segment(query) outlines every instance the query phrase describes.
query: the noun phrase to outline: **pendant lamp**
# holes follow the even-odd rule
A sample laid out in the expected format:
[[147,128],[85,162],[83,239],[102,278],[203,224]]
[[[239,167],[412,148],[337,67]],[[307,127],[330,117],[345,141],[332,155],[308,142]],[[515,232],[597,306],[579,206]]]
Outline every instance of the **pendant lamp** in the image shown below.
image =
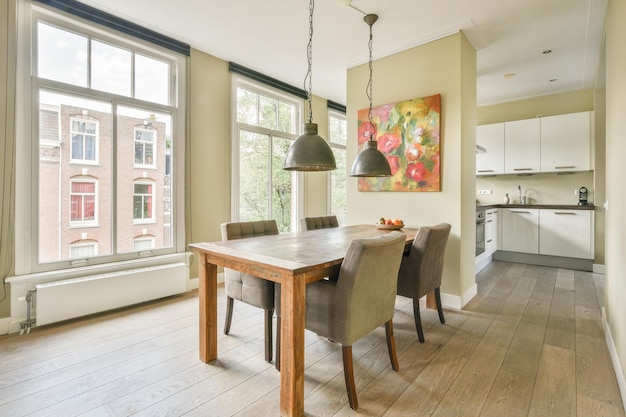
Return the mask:
[[312,122],[312,50],[313,22],[314,0],[310,0],[309,7],[309,40],[307,48],[308,68],[304,83],[305,89],[307,93],[308,107],[308,123],[305,123],[303,129],[304,133],[295,140],[291,145],[286,156],[283,169],[293,171],[327,171],[336,169],[336,161],[332,150],[327,142],[322,137],[318,135],[318,125]]
[[368,122],[370,127],[364,134],[369,136],[369,140],[365,144],[365,149],[362,150],[353,163],[350,176],[355,177],[380,177],[391,176],[391,169],[388,161],[384,154],[377,149],[377,141],[375,140],[376,130],[372,120],[372,59],[372,47],[373,41],[372,30],[372,26],[378,19],[377,14],[368,14],[364,16],[364,20],[369,26],[370,31],[369,42],[369,81],[366,89],[366,93],[369,100]]

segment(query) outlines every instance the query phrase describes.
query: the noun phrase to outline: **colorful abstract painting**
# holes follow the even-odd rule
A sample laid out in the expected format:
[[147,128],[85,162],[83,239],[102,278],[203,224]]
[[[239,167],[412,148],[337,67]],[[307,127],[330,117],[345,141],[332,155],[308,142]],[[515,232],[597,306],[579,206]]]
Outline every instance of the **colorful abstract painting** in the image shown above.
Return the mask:
[[[431,96],[404,101],[372,108],[372,123],[379,149],[387,158],[391,167],[392,177],[358,178],[358,191],[401,191],[410,192],[441,191],[440,172],[440,94]],[[358,146],[360,152],[368,138],[367,133],[372,128],[368,119],[368,109],[363,109],[358,111]]]

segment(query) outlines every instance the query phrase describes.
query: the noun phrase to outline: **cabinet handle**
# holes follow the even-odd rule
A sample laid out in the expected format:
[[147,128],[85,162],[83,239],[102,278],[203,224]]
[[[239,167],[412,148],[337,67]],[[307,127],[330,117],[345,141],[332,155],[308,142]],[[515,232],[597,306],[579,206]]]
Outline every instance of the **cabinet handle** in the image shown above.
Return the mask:
[[528,211],[511,211],[511,213],[527,214],[529,214],[532,212]]
[[486,221],[487,223],[492,222],[492,220],[488,220]]
[[531,168],[514,168],[513,171],[530,171],[533,169]]
[[554,212],[555,215],[576,215],[576,213],[572,212]]
[[491,243],[492,241],[492,239],[490,239],[485,242],[487,243]]
[[477,170],[477,172],[481,173],[486,172],[494,172],[494,170]]
[[554,169],[572,169],[576,168],[576,166],[555,166]]

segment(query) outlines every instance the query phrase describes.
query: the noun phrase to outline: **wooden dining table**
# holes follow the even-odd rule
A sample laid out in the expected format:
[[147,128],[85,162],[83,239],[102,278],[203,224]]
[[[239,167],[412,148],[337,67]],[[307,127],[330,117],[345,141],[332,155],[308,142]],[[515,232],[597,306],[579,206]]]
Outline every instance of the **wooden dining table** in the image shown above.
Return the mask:
[[[338,273],[351,242],[355,239],[373,237],[389,233],[389,229],[381,229],[376,225],[356,225],[315,230],[208,243],[194,243],[189,246],[199,254],[199,354],[202,361],[207,363],[217,358],[218,353],[217,338],[217,267],[221,266],[241,271],[277,283],[281,285],[281,324],[280,408],[281,416],[293,416],[300,417],[304,415],[304,339],[306,315],[306,284]],[[403,228],[399,231],[406,234],[407,251],[413,241],[418,229]]]

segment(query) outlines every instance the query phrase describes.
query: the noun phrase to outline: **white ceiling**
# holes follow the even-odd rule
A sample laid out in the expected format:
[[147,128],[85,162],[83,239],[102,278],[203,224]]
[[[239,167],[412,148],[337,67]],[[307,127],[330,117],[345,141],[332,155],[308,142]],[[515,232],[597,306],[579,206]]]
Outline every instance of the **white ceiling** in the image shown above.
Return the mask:
[[[607,0],[353,0],[349,6],[350,0],[316,0],[314,12],[313,66],[313,94],[342,103],[346,102],[346,69],[368,62],[369,29],[359,10],[380,15],[373,27],[373,57],[377,59],[463,30],[477,51],[477,101],[479,106],[593,87],[602,37]],[[216,57],[237,63],[301,88],[306,74],[306,48],[308,40],[308,1],[304,0],[79,0],[85,3],[175,38]],[[383,84],[374,82],[374,105],[377,88],[384,88]],[[509,73],[515,73],[516,77],[504,78]],[[541,54],[545,50],[552,50],[551,54]]]

